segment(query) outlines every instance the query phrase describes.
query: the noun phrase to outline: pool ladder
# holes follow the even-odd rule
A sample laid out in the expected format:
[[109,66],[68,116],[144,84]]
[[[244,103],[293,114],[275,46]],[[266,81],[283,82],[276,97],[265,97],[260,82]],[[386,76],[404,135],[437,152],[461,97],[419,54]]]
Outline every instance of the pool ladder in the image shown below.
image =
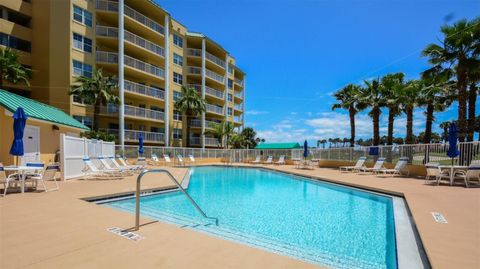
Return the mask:
[[163,173],[167,174],[169,178],[173,181],[183,194],[187,197],[189,201],[203,217],[210,220],[214,220],[216,225],[218,225],[218,219],[216,218],[207,216],[206,214],[180,184],[172,175],[170,172],[164,169],[155,169],[151,170],[145,170],[139,174],[137,178],[136,189],[136,197],[135,220],[135,230],[139,230],[140,208],[140,190],[141,180],[145,174],[154,173]]

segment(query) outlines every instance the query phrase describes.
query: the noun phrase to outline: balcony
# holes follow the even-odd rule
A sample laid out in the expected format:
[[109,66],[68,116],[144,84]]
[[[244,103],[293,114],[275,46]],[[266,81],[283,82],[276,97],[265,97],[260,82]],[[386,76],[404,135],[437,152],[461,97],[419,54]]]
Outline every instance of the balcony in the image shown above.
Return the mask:
[[[196,128],[200,128],[202,127],[201,120],[199,119],[192,119],[190,122],[191,125],[189,126]],[[218,124],[221,122],[210,120],[205,120],[205,128],[208,129],[212,129],[211,125]]]
[[[213,97],[218,98],[223,100],[224,96],[224,95],[223,91],[218,90],[207,86],[205,86],[205,93]],[[189,84],[188,86],[193,88],[200,92],[201,94],[201,85],[197,84]]]
[[144,85],[130,81],[126,80],[124,82],[124,87],[125,91],[155,98],[162,100],[164,100],[165,92],[164,90],[159,89],[149,86]]
[[222,60],[216,56],[208,52],[206,52],[206,59],[214,63],[224,69],[225,67],[225,61]]
[[200,75],[202,74],[201,69],[200,67],[190,66],[189,65],[187,69],[188,73],[196,75]]
[[[162,121],[163,123],[164,119],[164,112],[134,106],[128,105],[124,105],[124,113],[125,117],[132,117],[144,119],[149,120]],[[103,114],[118,114],[118,106],[113,105],[109,105],[105,107],[102,107],[101,112]]]
[[234,94],[236,98],[238,98],[243,99],[243,92],[238,92],[236,90]]
[[[164,133],[150,132],[146,131],[132,130],[124,130],[124,133],[125,141],[139,142],[138,141],[140,134],[143,136],[144,142],[157,143],[163,143],[164,141]],[[114,135],[118,137],[119,130],[117,129],[107,129],[103,131],[105,131],[109,134]]]
[[[125,30],[124,35],[125,41],[143,48],[159,56],[164,57],[165,52],[163,47],[159,46],[154,43],[134,34],[130,32]],[[107,37],[118,38],[118,28],[114,27],[103,26],[97,25],[96,28],[96,36]]]
[[[163,69],[153,65],[144,62],[129,56],[125,55],[124,58],[124,64],[132,68],[149,74],[154,76],[158,78],[164,79],[165,74]],[[118,64],[118,54],[113,52],[97,51],[96,56],[96,61],[100,63]]]
[[[218,147],[220,147],[220,142],[218,139],[209,137],[205,137],[205,146]],[[190,144],[193,145],[201,145],[201,138],[199,137],[190,137]]]
[[204,70],[206,71],[206,77],[210,78],[222,84],[224,84],[224,76],[221,75],[208,69]]
[[244,81],[241,79],[235,78],[234,80],[235,84],[236,84],[242,87],[244,86]]
[[206,111],[209,112],[221,115],[225,114],[224,113],[224,108],[221,106],[220,106],[209,104],[207,102],[206,107]]
[[240,117],[236,116],[233,118],[235,123],[240,123],[241,124],[242,123],[242,119]]
[[197,57],[201,57],[202,55],[202,50],[200,49],[188,48],[187,51],[187,55],[190,56]]
[[[162,35],[164,35],[164,27],[160,24],[156,22],[135,10],[129,6],[125,5],[124,10],[125,15],[130,18],[139,23],[145,26],[153,31]],[[118,2],[103,0],[96,0],[96,9],[102,11],[114,12],[118,12]]]

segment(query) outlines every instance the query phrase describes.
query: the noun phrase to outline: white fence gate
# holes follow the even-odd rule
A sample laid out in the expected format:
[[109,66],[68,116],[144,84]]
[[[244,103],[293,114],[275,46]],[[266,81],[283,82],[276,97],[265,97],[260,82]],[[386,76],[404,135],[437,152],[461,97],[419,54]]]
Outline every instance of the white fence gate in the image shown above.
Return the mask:
[[63,134],[60,137],[60,146],[61,168],[62,179],[65,180],[71,179],[83,176],[84,165],[83,160],[84,157],[89,157],[94,164],[98,165],[99,163],[98,157],[103,156],[107,157],[115,155],[115,142],[105,142],[101,140],[97,140],[67,136]]

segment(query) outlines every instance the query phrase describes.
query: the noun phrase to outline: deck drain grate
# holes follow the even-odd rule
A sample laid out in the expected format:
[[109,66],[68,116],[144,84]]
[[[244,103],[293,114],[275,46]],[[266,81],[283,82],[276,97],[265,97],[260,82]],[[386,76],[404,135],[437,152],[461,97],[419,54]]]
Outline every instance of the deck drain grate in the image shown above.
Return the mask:
[[136,242],[141,240],[145,238],[135,233],[131,232],[124,231],[123,229],[116,227],[111,227],[113,228],[108,228],[107,231],[128,239]]
[[447,224],[448,223],[446,219],[441,213],[435,212],[431,212],[432,215],[434,219],[437,223]]

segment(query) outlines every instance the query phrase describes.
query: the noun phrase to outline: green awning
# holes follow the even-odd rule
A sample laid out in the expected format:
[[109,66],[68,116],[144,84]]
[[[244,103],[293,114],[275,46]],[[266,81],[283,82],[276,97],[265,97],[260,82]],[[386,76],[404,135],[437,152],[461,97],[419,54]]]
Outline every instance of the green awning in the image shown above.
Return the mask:
[[258,145],[257,146],[255,149],[297,149],[302,148],[300,144],[296,142],[290,142],[288,143],[262,143]]
[[46,121],[67,126],[86,130],[90,130],[89,128],[76,120],[61,110],[59,109],[40,102],[0,89],[0,105],[2,106],[11,112],[14,113],[18,107],[22,107],[27,115],[28,117]]

